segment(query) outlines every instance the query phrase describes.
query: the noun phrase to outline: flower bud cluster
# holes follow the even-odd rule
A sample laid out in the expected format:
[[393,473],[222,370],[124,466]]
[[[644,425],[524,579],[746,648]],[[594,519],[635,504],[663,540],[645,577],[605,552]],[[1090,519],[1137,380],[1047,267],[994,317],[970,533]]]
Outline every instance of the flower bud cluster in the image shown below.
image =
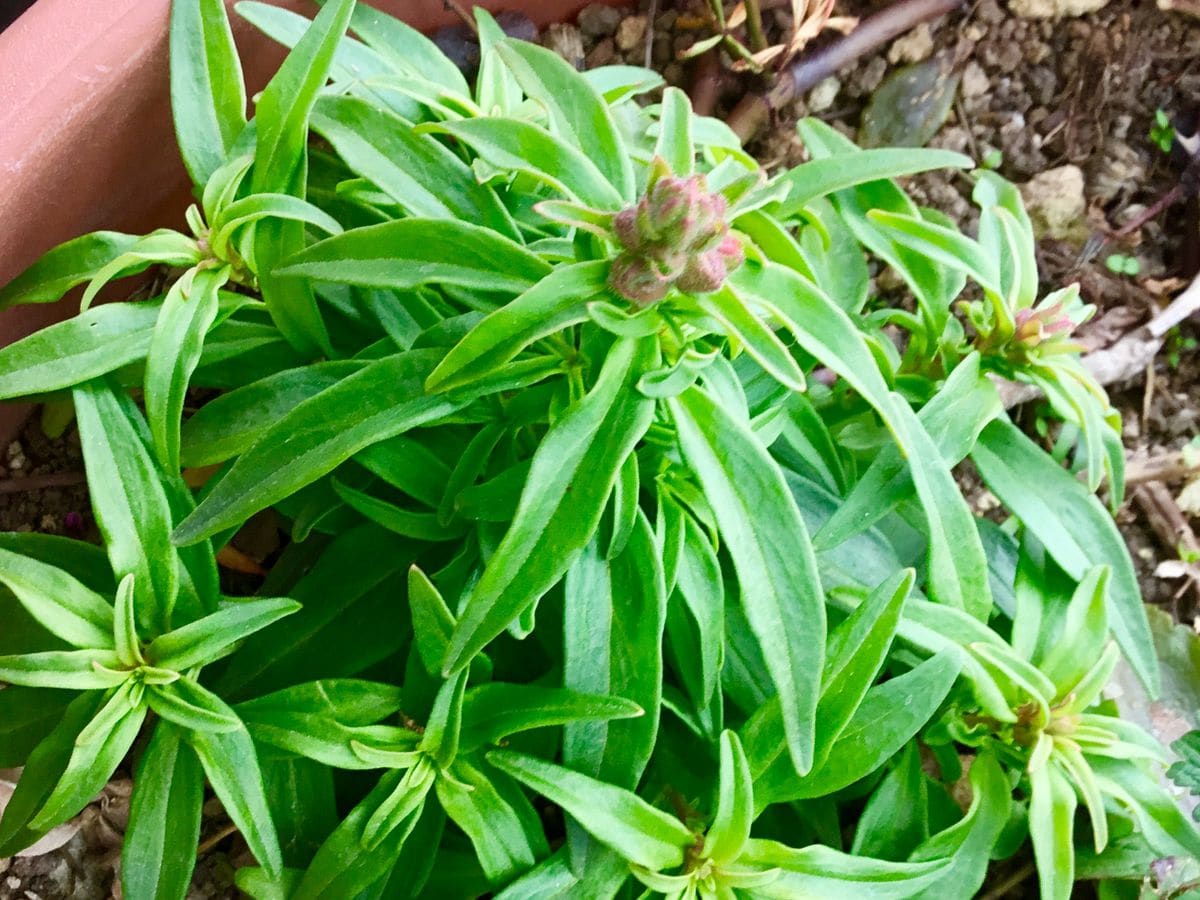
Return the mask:
[[664,298],[672,286],[688,293],[705,293],[720,289],[728,273],[743,263],[744,255],[740,242],[730,231],[726,221],[727,203],[722,195],[708,192],[702,175],[679,177],[666,175],[655,180],[636,205],[626,208],[613,217],[612,229],[623,250],[613,262],[609,285],[620,295],[639,306],[648,306]]

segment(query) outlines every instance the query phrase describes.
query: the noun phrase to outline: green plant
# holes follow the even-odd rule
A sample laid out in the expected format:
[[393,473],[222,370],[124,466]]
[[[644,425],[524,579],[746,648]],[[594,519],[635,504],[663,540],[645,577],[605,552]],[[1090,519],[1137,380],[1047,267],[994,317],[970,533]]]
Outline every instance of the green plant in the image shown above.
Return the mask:
[[1111,254],[1105,258],[1105,267],[1115,274],[1122,275],[1135,276],[1140,273],[1140,263],[1136,257],[1119,254]]
[[[1031,229],[1014,189],[991,172],[978,174],[979,237],[967,238],[939,213],[918,208],[891,179],[968,160],[940,150],[860,150],[820,122],[799,126],[814,161],[769,179],[721,122],[695,115],[679,90],[639,105],[662,79],[632,67],[578,73],[547,50],[510,40],[480,11],[481,73],[474,90],[428,40],[397,21],[349,0],[330,0],[314,20],[259,3],[239,3],[238,12],[292,50],[246,122],[234,48],[221,0],[176,0],[172,24],[172,99],[181,147],[202,203],[188,216],[192,234],[88,235],[55,249],[0,293],[0,304],[44,302],[158,265],[173,270],[164,298],[96,306],[0,351],[0,397],[73,398],[104,547],[30,535],[2,535],[0,765],[25,768],[0,824],[0,855],[75,814],[129,756],[135,783],[121,879],[127,898],[182,898],[191,875],[205,777],[260,864],[238,872],[238,886],[254,897],[617,897],[971,896],[1030,837],[1045,897],[1068,897],[1073,879],[1144,871],[1156,857],[1198,851],[1200,838],[1156,784],[1162,752],[1101,695],[1119,649],[1152,692],[1159,676],[1133,567],[1112,519],[1092,493],[1104,475],[1119,499],[1123,459],[1115,416],[1068,335],[1090,312],[1070,288],[1039,299]],[[222,596],[214,553],[268,508],[289,538],[258,593],[272,600]],[[1062,447],[1090,478],[1083,484],[1006,419],[992,375],[1036,383],[1079,441]],[[967,457],[1012,517],[1004,528],[974,515],[951,471]],[[916,307],[872,296],[868,254],[904,277]],[[1076,842],[1070,823],[1079,799],[1091,815],[1092,840]],[[958,302],[970,277],[983,299]]]
[[1176,136],[1175,129],[1171,120],[1165,111],[1160,108],[1155,111],[1154,119],[1148,135],[1151,142],[1164,153],[1170,153]]

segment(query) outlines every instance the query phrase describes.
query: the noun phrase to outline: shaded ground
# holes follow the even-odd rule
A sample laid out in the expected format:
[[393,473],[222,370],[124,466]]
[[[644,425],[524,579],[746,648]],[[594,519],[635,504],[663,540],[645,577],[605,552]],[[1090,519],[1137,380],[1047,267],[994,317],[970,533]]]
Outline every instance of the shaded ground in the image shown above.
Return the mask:
[[[1200,21],[1135,0],[1115,0],[1098,13],[1061,21],[1022,19],[994,0],[979,0],[968,9],[920,27],[821,84],[782,113],[751,147],[768,166],[792,165],[805,158],[793,127],[800,115],[816,115],[856,138],[861,127],[934,132],[930,144],[965,152],[1019,183],[1039,179],[1030,197],[1036,208],[1056,191],[1062,203],[1042,214],[1057,224],[1038,246],[1045,289],[1076,281],[1099,312],[1086,333],[1093,347],[1105,346],[1146,320],[1191,278],[1200,264],[1200,243],[1195,200],[1179,204],[1099,249],[1097,239],[1132,221],[1178,183],[1187,158],[1160,150],[1148,137],[1157,110],[1163,109],[1186,134],[1196,122],[1200,92]],[[540,38],[578,66],[648,60],[668,78],[722,116],[759,83],[755,76],[730,74],[724,65],[680,61],[677,55],[711,32],[704,0],[642,0],[638,10],[619,12],[594,6],[576,24],[552,27]],[[75,430],[51,441],[35,418],[13,444],[0,450],[0,530],[32,530],[94,538]],[[1194,320],[1176,331],[1149,373],[1109,389],[1124,417],[1126,447],[1134,461],[1179,451],[1200,434],[1200,330]],[[80,816],[80,830],[63,848],[36,858],[0,860],[0,900],[109,897],[124,820],[120,781],[106,798]],[[1130,501],[1118,518],[1139,568],[1146,597],[1189,624],[1200,608],[1200,595],[1179,563],[1181,538],[1171,539],[1143,501]],[[903,127],[868,109],[871,97],[905,65],[938,67],[935,83],[957,87],[944,119],[919,110]],[[232,897],[231,876],[245,850],[226,828],[219,804],[206,805],[204,847],[192,897]],[[919,202],[942,209],[966,225],[974,219],[965,178],[934,172],[911,183]],[[792,29],[786,2],[765,0],[768,42],[777,42]],[[472,48],[462,31],[442,33],[443,46],[470,65]],[[1104,264],[1112,253],[1137,259],[1137,276],[1114,274]],[[840,0],[836,15],[868,15],[875,7],[853,0]],[[1175,475],[1163,488],[1173,504],[1187,480]],[[1032,404],[1019,414],[1032,433],[1039,410]],[[512,29],[530,38],[529,24],[509,19]],[[883,291],[897,289],[882,272],[876,286]],[[1025,896],[1021,885],[996,896]],[[1183,524],[1200,528],[1200,523],[1183,512]]]

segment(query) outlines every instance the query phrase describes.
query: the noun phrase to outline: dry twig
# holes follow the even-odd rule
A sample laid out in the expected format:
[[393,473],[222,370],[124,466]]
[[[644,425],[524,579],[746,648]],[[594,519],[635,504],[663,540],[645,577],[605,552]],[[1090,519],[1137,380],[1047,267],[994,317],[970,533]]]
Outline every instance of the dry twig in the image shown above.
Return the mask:
[[962,0],[899,0],[883,10],[865,19],[850,33],[811,54],[806,54],[780,73],[772,87],[765,94],[748,94],[731,113],[727,122],[743,141],[749,140],[761,130],[776,110],[780,109],[830,75],[917,25],[962,7]]

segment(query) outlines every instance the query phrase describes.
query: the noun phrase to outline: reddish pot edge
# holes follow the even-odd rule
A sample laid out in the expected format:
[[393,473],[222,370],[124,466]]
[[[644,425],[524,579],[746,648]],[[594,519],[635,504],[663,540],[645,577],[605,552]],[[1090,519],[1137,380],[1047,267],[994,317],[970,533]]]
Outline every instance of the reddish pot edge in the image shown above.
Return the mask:
[[[0,285],[8,282],[52,246],[91,230],[110,229],[137,233],[164,226],[180,226],[191,192],[176,146],[169,108],[167,43],[170,0],[39,0],[0,36]],[[283,49],[230,12],[251,96],[264,85],[283,57]],[[0,347],[77,312],[73,297],[59,303],[15,308],[0,313]],[[482,7],[524,12],[540,25],[570,19],[591,0],[479,0]],[[441,0],[377,0],[372,4],[424,30],[457,21]],[[0,403],[0,449],[12,439],[31,409],[28,404]],[[309,0],[276,0],[275,4],[312,16],[317,7]],[[613,5],[627,5],[628,0],[602,0]]]

